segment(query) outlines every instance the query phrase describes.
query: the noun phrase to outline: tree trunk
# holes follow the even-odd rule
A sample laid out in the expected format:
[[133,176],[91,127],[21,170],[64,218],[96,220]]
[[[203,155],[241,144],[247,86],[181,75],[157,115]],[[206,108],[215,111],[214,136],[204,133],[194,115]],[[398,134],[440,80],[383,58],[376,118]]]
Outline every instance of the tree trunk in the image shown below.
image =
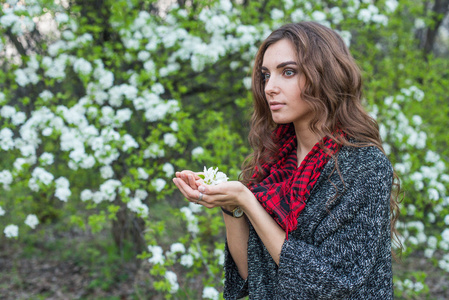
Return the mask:
[[123,253],[123,248],[126,242],[130,242],[132,246],[134,252],[137,254],[141,253],[145,248],[145,241],[142,233],[144,229],[144,221],[129,211],[124,203],[121,203],[121,207],[116,216],[116,220],[113,221],[112,234],[116,245],[120,250],[121,253]]
[[432,18],[434,22],[433,26],[427,28],[425,40],[423,47],[423,51],[425,56],[431,53],[433,50],[437,35],[438,35],[438,31],[449,9],[449,0],[436,0],[432,10]]

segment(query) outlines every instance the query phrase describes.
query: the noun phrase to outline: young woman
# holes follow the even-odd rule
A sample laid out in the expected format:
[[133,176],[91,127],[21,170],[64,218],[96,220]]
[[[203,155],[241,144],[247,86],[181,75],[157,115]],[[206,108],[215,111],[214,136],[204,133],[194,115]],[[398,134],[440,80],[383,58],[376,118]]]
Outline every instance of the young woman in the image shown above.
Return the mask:
[[174,182],[188,200],[209,208],[221,206],[226,227],[225,299],[237,299],[248,295],[252,299],[393,299],[391,241],[398,210],[396,198],[392,195],[393,169],[383,150],[377,124],[361,107],[361,76],[360,71],[340,36],[330,29],[314,22],[302,22],[297,24],[288,24],[274,31],[262,44],[255,59],[252,80],[254,107],[249,138],[254,151],[243,169],[241,181],[228,182],[213,186],[203,185],[196,174],[190,171],[177,172]]

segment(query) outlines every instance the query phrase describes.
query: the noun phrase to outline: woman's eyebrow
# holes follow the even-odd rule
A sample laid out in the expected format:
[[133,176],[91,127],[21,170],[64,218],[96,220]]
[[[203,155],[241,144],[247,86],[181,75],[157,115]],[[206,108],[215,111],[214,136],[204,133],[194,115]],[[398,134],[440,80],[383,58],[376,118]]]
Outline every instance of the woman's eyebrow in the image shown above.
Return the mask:
[[[278,64],[276,68],[278,69],[286,66],[291,64],[296,65],[298,64],[294,61],[287,61],[282,63],[279,64],[279,66]],[[260,68],[263,70],[267,70],[269,69],[263,66]]]

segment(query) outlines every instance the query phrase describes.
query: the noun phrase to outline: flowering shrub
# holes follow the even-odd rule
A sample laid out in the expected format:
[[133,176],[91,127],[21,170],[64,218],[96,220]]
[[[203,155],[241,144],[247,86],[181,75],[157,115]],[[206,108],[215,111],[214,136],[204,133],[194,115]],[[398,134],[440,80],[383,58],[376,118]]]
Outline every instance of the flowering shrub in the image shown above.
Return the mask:
[[[266,1],[264,8],[256,1],[238,5],[227,0],[213,1],[197,1],[191,6],[172,5],[164,11],[155,1],[104,1],[102,8],[66,6],[47,0],[21,1],[9,0],[0,6],[0,75],[2,88],[0,94],[0,150],[3,159],[0,163],[0,226],[3,230],[2,242],[41,230],[49,223],[64,223],[68,226],[79,226],[94,233],[110,228],[118,246],[126,239],[133,242],[139,257],[150,262],[156,289],[168,297],[191,294],[192,298],[219,299],[222,287],[224,251],[222,218],[218,212],[178,200],[169,181],[175,171],[185,169],[199,170],[205,164],[217,165],[236,181],[242,160],[248,153],[246,123],[249,115],[252,60],[259,44],[273,29],[286,22],[313,20],[334,28],[339,32],[364,70],[366,106],[379,121],[385,149],[400,176],[405,192],[400,225],[406,255],[420,249],[444,272],[449,272],[449,217],[446,133],[441,127],[448,113],[446,106],[438,105],[445,96],[447,62],[436,59],[422,60],[415,44],[415,33],[425,27],[428,19],[423,2],[405,0],[367,1],[349,0],[327,1],[302,1],[298,0]],[[423,276],[415,275],[413,284],[401,278],[394,278],[406,296],[427,292]],[[210,182],[225,180],[215,168],[204,172],[215,176]],[[200,284],[190,290],[192,281]],[[45,25],[53,30],[45,32]]]

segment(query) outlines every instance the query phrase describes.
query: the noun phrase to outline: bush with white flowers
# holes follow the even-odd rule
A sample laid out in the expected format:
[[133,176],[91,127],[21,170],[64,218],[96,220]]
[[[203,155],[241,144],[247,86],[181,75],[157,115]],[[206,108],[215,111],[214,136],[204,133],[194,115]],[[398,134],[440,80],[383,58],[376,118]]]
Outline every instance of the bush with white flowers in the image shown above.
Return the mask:
[[[117,246],[122,245],[124,236],[133,242],[139,257],[149,262],[156,289],[167,297],[175,297],[189,289],[191,281],[201,281],[203,289],[196,291],[195,298],[221,299],[224,256],[224,229],[220,213],[182,201],[171,182],[175,171],[186,169],[200,171],[204,165],[218,166],[233,180],[237,179],[242,161],[249,152],[246,140],[251,101],[249,76],[257,47],[271,30],[286,22],[306,20],[317,21],[338,31],[360,64],[365,76],[364,104],[379,121],[384,147],[401,179],[401,183],[406,192],[401,208],[402,219],[399,225],[407,254],[419,249],[444,272],[449,272],[449,236],[444,229],[449,221],[448,173],[447,164],[449,150],[445,146],[449,137],[444,127],[448,111],[439,101],[446,98],[447,70],[438,58],[421,59],[419,49],[414,47],[417,32],[425,27],[429,18],[421,1],[404,0],[370,1],[306,1],[298,0],[268,1],[262,9],[256,0],[237,4],[227,0],[195,1],[195,5],[161,7],[135,6],[134,0],[105,1],[103,9],[109,12],[109,19],[80,16],[58,2],[38,0],[22,2],[12,1],[0,6],[0,75],[4,83],[0,92],[0,190],[0,226],[3,230],[2,241],[22,240],[20,234],[31,234],[46,227],[46,222],[61,222],[95,232],[111,228]],[[421,275],[415,274],[411,283],[395,276],[405,295],[419,295],[427,292]],[[213,168],[204,168],[205,182],[213,184],[228,180],[227,176]],[[52,34],[43,31],[36,35],[46,14],[51,15]],[[102,10],[90,5],[82,10],[94,14]],[[19,45],[25,39],[33,42]]]

